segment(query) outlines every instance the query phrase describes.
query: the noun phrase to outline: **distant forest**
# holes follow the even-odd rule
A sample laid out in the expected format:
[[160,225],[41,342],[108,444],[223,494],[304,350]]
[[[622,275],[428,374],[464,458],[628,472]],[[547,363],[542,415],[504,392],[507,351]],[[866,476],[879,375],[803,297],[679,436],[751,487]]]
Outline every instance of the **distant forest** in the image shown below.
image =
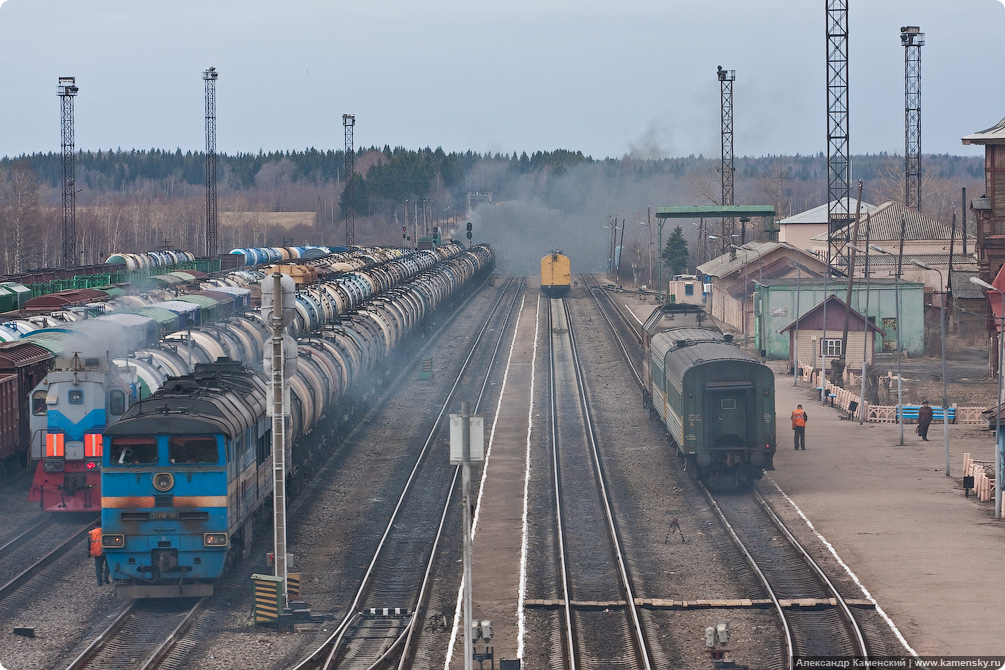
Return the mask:
[[[720,159],[694,156],[653,160],[629,157],[599,160],[566,150],[517,154],[446,153],[441,149],[363,148],[356,153],[352,201],[348,203],[343,151],[306,150],[217,156],[221,253],[235,247],[311,243],[342,244],[345,240],[344,216],[349,209],[355,213],[355,243],[365,245],[401,245],[403,225],[411,236],[440,225],[447,237],[470,216],[477,227],[476,239],[512,246],[514,263],[527,265],[516,248],[536,240],[528,259],[540,258],[540,249],[564,247],[591,264],[603,263],[606,251],[601,228],[620,217],[636,224],[624,244],[626,250],[652,232],[644,226],[648,212],[662,206],[716,204],[721,201]],[[76,222],[82,263],[101,262],[111,253],[149,250],[168,247],[204,252],[206,156],[201,152],[150,150],[79,152],[76,157]],[[58,152],[0,159],[0,228],[7,242],[0,253],[0,275],[59,264],[62,221],[62,160]],[[782,218],[826,202],[826,158],[821,155],[745,157],[735,159],[735,203],[770,204]],[[967,187],[971,198],[983,192],[983,156],[926,155],[923,160],[923,210],[945,221],[962,206],[960,187]],[[872,203],[904,199],[903,156],[880,154],[853,157],[853,175],[865,183],[863,199]],[[689,227],[684,236],[693,242],[697,230]]]

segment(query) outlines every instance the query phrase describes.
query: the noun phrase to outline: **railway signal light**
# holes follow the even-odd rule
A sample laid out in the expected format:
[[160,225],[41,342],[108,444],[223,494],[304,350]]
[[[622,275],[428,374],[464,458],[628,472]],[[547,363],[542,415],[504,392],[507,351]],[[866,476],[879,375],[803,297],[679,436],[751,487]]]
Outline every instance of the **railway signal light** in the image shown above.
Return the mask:
[[466,229],[469,234],[472,230],[472,224],[471,222],[467,222],[466,225]]

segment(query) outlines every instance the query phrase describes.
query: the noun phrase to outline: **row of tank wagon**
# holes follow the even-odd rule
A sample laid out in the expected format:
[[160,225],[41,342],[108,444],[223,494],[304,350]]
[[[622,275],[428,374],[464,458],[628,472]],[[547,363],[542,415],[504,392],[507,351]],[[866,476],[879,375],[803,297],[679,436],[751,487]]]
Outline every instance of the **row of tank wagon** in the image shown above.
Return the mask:
[[[131,296],[118,286],[95,289],[74,289],[25,300],[17,316],[0,323],[0,342],[19,342],[0,346],[0,476],[16,465],[28,459],[31,440],[28,396],[54,365],[56,357],[66,353],[63,344],[76,322],[116,311],[146,318],[119,316],[106,320],[105,327],[123,329],[117,340],[164,337],[179,330],[204,325],[245,311],[254,306],[260,293],[258,283],[263,275],[260,270],[249,268],[210,277],[197,270],[175,271],[155,276],[153,284],[162,288]],[[234,348],[228,341],[244,339],[239,335],[231,337],[220,331],[224,344],[214,344],[214,335],[194,331],[191,339],[196,346],[185,347],[185,360],[214,360],[202,350],[218,355],[222,348]],[[157,374],[145,373],[141,364],[139,378],[134,383],[141,395],[148,386],[156,387]],[[337,254],[337,258],[349,260],[358,268],[371,261],[358,261],[347,254]],[[177,365],[166,364],[171,374],[183,372]],[[178,296],[179,290],[193,290],[193,295]],[[39,433],[35,431],[36,455],[38,459]],[[176,258],[160,257],[164,263]],[[160,353],[160,357],[170,357],[170,353]],[[25,287],[21,295],[30,294]]]
[[191,252],[177,249],[131,253],[122,252],[110,254],[104,263],[61,268],[40,268],[2,277],[0,283],[0,313],[24,309],[26,301],[41,296],[73,289],[103,289],[119,284],[136,284],[172,271],[188,271],[201,274],[218,272],[223,267],[230,269],[319,258],[347,251],[345,247],[306,245],[304,246],[241,248],[214,258],[200,258]]
[[668,304],[656,308],[643,325],[643,382],[651,410],[664,424],[674,445],[685,459],[687,471],[693,476],[717,488],[744,488],[763,476],[764,470],[773,470],[773,458],[776,448],[774,375],[771,369],[733,342],[731,336],[722,332],[698,305]]
[[[168,252],[146,252],[142,254],[114,254],[108,259],[132,257],[130,262],[112,262],[61,268],[40,268],[1,277],[3,288],[20,287],[12,296],[0,290],[0,313],[22,308],[25,300],[70,289],[98,288],[121,284],[136,284],[158,275],[174,270],[180,270],[210,273],[219,271],[222,264],[220,258],[198,258],[189,252],[177,250]],[[175,259],[175,264],[168,263]]]
[[[201,596],[212,594],[214,581],[222,575],[228,551],[250,548],[255,518],[265,510],[273,486],[272,441],[267,376],[235,362],[222,360],[197,366],[193,374],[169,381],[160,391],[130,407],[119,421],[105,430],[101,481],[102,495],[102,543],[119,596],[128,598]],[[365,409],[366,388],[389,375],[390,367],[381,365],[390,351],[440,306],[493,268],[494,255],[488,246],[475,246],[428,269],[340,320],[338,327],[299,341],[296,368],[290,379],[290,405],[285,448],[290,471],[306,475],[331,448],[329,437],[354,416],[353,404]],[[295,490],[297,482],[288,482],[288,489]]]
[[[51,329],[28,336],[23,344],[37,343],[47,347],[50,362],[54,355],[62,355],[42,386],[33,392],[31,417],[4,409],[4,416],[17,416],[28,429],[31,458],[38,462],[31,498],[52,512],[94,509],[100,504],[97,451],[85,449],[86,438],[118,418],[124,410],[121,393],[112,389],[126,389],[126,405],[155,391],[166,378],[188,373],[194,363],[208,363],[222,357],[258,365],[261,360],[260,344],[265,332],[257,313],[241,318],[219,320],[199,328],[172,333],[156,344],[134,344],[151,334],[147,329],[130,337],[129,354],[106,362],[100,345],[83,358],[72,359],[67,352],[82,350],[82,344],[65,345],[64,329]],[[434,256],[427,252],[402,256],[393,253],[387,262],[330,278],[309,289],[319,295],[333,297],[318,300],[302,290],[295,303],[296,317],[288,332],[297,337],[337,323],[367,300],[432,267],[450,254],[444,250]],[[67,400],[58,411],[47,411],[44,401],[59,402],[80,381],[82,372],[93,371],[89,400],[72,405]],[[371,309],[392,311],[383,322],[390,324],[383,328],[387,341],[396,341],[396,330],[414,321],[414,310],[399,315],[393,306],[377,306]],[[0,345],[0,369],[38,377],[37,369],[18,368],[13,361],[4,362],[4,345]],[[2,454],[15,461],[20,445],[28,445],[27,437],[4,442]],[[100,324],[107,332],[109,319],[90,319],[71,329],[79,336]],[[124,341],[128,333],[119,331],[113,338],[107,334],[92,337],[100,342]],[[363,259],[343,259],[360,268],[375,261],[371,252]],[[264,273],[248,274],[244,271],[226,276],[260,280]],[[17,392],[24,399],[23,389],[32,385],[22,381]],[[49,440],[61,439],[68,446],[50,445]],[[261,291],[257,282],[243,290]],[[457,255],[464,249],[458,245],[453,251]],[[121,401],[114,403],[110,400],[114,394]],[[144,316],[131,313],[131,320]],[[127,323],[117,324],[125,331]]]

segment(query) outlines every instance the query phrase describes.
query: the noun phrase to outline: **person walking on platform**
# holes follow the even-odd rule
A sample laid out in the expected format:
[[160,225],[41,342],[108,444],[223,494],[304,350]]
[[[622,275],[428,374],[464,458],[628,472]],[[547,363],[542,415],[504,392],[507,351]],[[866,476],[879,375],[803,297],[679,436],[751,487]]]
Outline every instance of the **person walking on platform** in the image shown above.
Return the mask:
[[928,441],[927,434],[928,434],[928,430],[933,418],[933,411],[927,400],[925,400],[919,410],[917,434],[922,437],[922,441]]
[[791,415],[792,427],[794,434],[794,446],[795,450],[805,450],[805,427],[808,419],[808,415],[800,403]]
[[106,556],[103,553],[100,527],[96,527],[88,532],[88,555],[94,558],[94,563],[98,587],[110,583],[109,576],[109,570]]

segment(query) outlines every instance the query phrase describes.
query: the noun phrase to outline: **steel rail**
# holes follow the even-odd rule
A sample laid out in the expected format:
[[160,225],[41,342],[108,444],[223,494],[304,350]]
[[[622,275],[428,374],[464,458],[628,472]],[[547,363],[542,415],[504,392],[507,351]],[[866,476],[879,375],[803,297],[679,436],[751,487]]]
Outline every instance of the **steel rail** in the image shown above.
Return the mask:
[[109,640],[114,637],[117,632],[123,625],[135,606],[137,601],[131,601],[126,606],[112,622],[68,665],[66,670],[79,670],[85,667],[92,657],[98,653]]
[[[588,283],[589,279],[584,278],[584,283],[586,284],[590,294],[604,319],[618,343],[619,348],[635,379],[640,388],[644,388],[644,383],[637,367],[622,337],[614,323],[609,316],[609,309],[605,309],[602,305],[600,300],[597,296],[597,291],[603,291],[598,286],[596,290]],[[630,330],[632,326],[624,316],[618,311],[623,321],[628,324]],[[613,302],[608,295],[604,292],[606,300],[609,305]],[[641,336],[636,333],[640,344],[641,342]],[[617,309],[616,305],[612,305],[612,308]]]
[[850,608],[837,588],[826,575],[823,570],[788,529],[784,523],[776,514],[768,502],[758,490],[754,489],[753,493],[756,499],[776,527],[786,538],[790,544],[800,555],[809,568],[826,587],[836,601],[838,606],[851,629],[860,653],[866,660],[866,668],[870,667],[868,660],[869,653],[864,633],[852,613]]
[[[589,395],[586,385],[576,339],[576,333],[566,299],[562,297],[561,302],[566,318],[565,322],[578,398],[592,463],[592,471],[597,483],[606,524],[630,621],[635,652],[641,661],[641,668],[652,669],[652,661],[632,587],[624,552],[599,449],[596,429],[589,404]],[[559,410],[557,396],[554,339],[555,325],[553,309],[549,309],[549,329],[552,334],[550,352],[552,424],[552,456],[555,473],[557,523],[566,616],[566,639],[570,649],[569,662],[571,670],[577,667],[577,635],[572,620],[572,594],[565,538],[566,531],[562,501],[563,494],[558,423]]]
[[751,568],[760,580],[773,604],[782,626],[788,662],[788,670],[795,670],[794,644],[791,630],[783,609],[767,578],[730,523],[709,490],[701,482],[696,480],[696,483],[705,494],[734,543],[740,551]]
[[164,642],[160,644],[138,670],[152,670],[158,667],[160,663],[195,621],[195,615],[201,607],[203,600],[199,599],[174,629],[169,633]]
[[577,646],[573,618],[571,582],[569,577],[568,560],[565,548],[565,532],[560,479],[558,415],[554,342],[553,300],[548,311],[549,351],[549,385],[553,474],[554,478],[558,549],[560,558],[561,578],[565,619],[564,635],[568,651],[568,670],[577,670]]
[[593,458],[593,463],[600,490],[611,541],[614,547],[623,588],[625,592],[628,610],[631,616],[638,653],[644,663],[643,667],[648,670],[652,669],[652,660],[635,597],[623,549],[603,466],[603,461],[597,445],[598,441],[596,432],[596,428],[589,405],[589,395],[585,384],[583,370],[579,355],[575,332],[568,310],[565,310],[582,410],[588,430],[589,445]]
[[50,512],[43,519],[11,540],[0,546],[0,559],[18,546],[27,536],[34,535],[55,522]]
[[[503,299],[516,281],[512,278],[498,297],[478,334],[475,338],[438,414],[416,459],[353,599],[347,609],[346,615],[333,632],[315,651],[295,666],[292,670],[305,670],[324,658],[319,667],[327,668],[331,667],[348,633],[350,626],[357,618],[357,609],[367,594],[374,578],[377,564],[405,504],[406,497],[411,493],[418,472],[430,450],[463,378],[485,334]],[[441,520],[425,570],[425,576],[419,592],[420,598],[427,590],[439,540],[452,496],[449,492],[441,516]],[[413,628],[417,606],[403,632],[407,633]],[[456,488],[459,468],[456,468],[449,488],[451,492]],[[398,646],[402,641],[402,635],[391,646]],[[421,599],[416,603],[421,606]]]
[[93,520],[64,542],[23,571],[0,588],[0,600],[4,599],[69,551],[81,538],[86,536],[90,529],[95,527]]

